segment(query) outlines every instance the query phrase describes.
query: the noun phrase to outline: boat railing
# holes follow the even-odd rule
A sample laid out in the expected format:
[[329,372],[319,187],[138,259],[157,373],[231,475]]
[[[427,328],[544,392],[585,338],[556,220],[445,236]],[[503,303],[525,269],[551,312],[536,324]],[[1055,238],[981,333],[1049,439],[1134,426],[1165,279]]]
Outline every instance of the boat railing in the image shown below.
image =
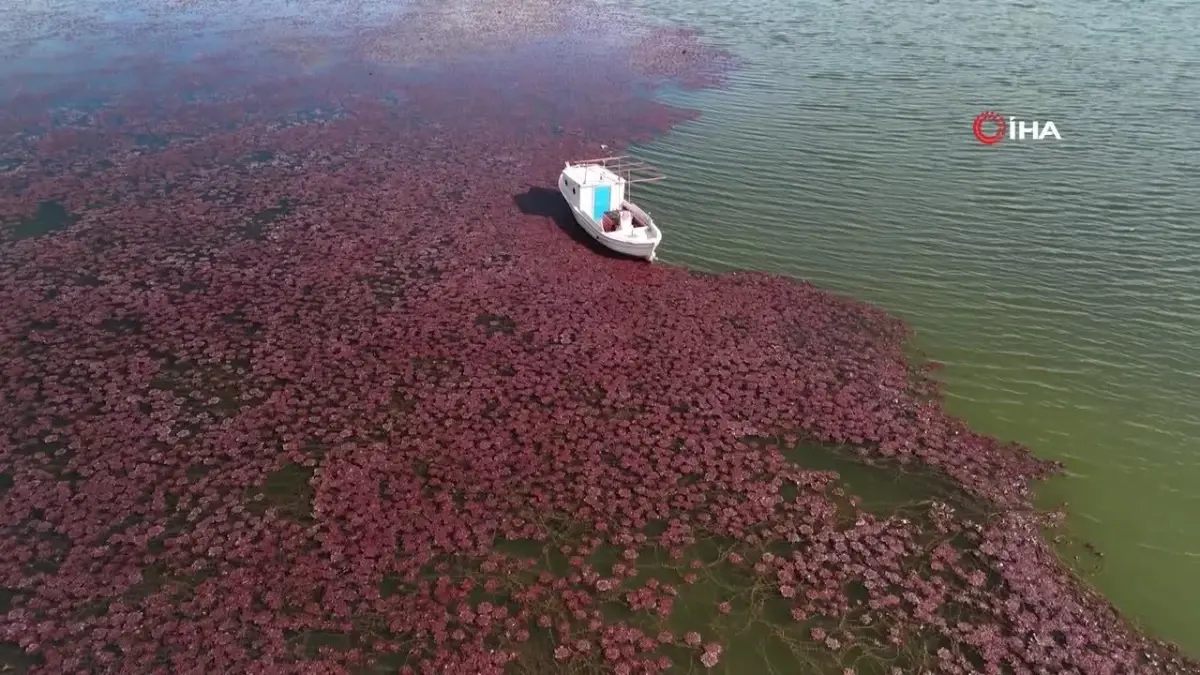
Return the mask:
[[601,165],[614,173],[628,183],[644,183],[662,180],[666,177],[655,167],[647,162],[626,155],[613,156],[567,162],[567,166],[594,165]]

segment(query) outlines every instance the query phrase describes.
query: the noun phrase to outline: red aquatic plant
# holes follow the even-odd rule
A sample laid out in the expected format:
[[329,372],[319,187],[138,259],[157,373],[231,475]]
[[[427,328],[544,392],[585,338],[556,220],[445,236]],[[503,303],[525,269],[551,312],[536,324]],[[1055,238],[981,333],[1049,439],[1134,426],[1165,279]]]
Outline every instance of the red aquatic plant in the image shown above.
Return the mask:
[[[1030,510],[1029,485],[1055,468],[971,431],[943,411],[933,385],[904,359],[905,326],[879,310],[787,279],[758,274],[711,276],[612,258],[588,248],[553,187],[561,160],[651,136],[690,116],[641,96],[638,78],[712,82],[726,58],[681,31],[573,32],[553,1],[539,11],[507,2],[490,9],[522,15],[522,37],[450,35],[434,57],[403,26],[374,26],[319,46],[352,57],[306,73],[268,47],[255,66],[217,55],[175,73],[161,63],[130,64],[130,72],[179,83],[177,89],[102,91],[64,80],[61,87],[110,98],[94,110],[18,95],[0,113],[0,196],[0,401],[0,599],[0,638],[42,672],[341,672],[393,658],[411,673],[493,673],[535,656],[632,673],[668,669],[670,645],[703,646],[703,637],[623,624],[601,611],[623,601],[651,624],[674,612],[676,598],[725,569],[757,579],[798,623],[794,630],[843,653],[864,625],[900,646],[934,634],[927,667],[945,672],[1017,671],[1183,673],[1195,665],[1133,631],[1096,597],[1079,589],[1038,534],[1045,521]],[[800,468],[784,454],[799,440],[855,445],[864,458],[934,468],[987,508],[986,519],[938,503],[919,515],[870,517],[831,473]],[[644,577],[656,556],[675,566],[685,586]],[[727,553],[702,560],[697,543],[733,542]],[[714,642],[693,658],[712,668],[725,656]],[[419,3],[417,24],[434,30],[433,7]],[[391,66],[424,60],[425,75]]]

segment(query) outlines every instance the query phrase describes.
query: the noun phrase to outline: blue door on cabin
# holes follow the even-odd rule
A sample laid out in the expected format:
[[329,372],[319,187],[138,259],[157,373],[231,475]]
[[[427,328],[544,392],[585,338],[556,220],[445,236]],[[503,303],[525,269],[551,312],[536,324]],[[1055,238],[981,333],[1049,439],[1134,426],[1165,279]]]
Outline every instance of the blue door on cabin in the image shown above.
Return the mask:
[[611,186],[605,185],[594,187],[594,194],[593,217],[598,222],[602,221],[604,213],[610,210],[611,194]]

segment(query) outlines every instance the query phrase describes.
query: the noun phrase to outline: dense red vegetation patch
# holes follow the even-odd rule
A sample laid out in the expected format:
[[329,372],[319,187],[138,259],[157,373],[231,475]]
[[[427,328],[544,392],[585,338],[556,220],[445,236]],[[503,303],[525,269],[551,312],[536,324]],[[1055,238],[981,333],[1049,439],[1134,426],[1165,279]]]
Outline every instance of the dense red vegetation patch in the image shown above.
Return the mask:
[[[212,60],[182,76],[180,87],[91,106],[52,109],[6,118],[0,193],[0,589],[0,659],[46,672],[329,672],[397,668],[429,673],[656,671],[723,668],[738,656],[722,643],[751,621],[791,659],[842,672],[1194,672],[1194,666],[1132,631],[1100,600],[1081,590],[1038,536],[1043,519],[1029,511],[1029,483],[1054,468],[972,432],[942,411],[933,384],[903,358],[904,326],[878,310],[791,280],[752,273],[715,277],[604,256],[581,241],[553,187],[560,162],[665,130],[686,116],[637,95],[635,74],[710,78],[714,55],[687,33],[660,33],[642,61],[597,57],[631,53],[627,42],[566,39],[515,47],[509,56],[418,71],[396,70],[377,60],[259,83]],[[865,460],[940,470],[965,493],[893,514],[869,513],[827,473],[788,460],[798,441],[849,446]]]

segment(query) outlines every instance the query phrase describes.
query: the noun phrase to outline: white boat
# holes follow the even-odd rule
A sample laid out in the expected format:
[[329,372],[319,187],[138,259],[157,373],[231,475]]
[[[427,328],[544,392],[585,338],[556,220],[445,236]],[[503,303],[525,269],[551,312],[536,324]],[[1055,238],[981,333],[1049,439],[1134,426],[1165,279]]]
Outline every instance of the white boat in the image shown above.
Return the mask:
[[661,241],[661,232],[648,213],[629,200],[629,186],[633,183],[660,180],[664,177],[648,164],[623,156],[616,156],[567,163],[559,178],[559,189],[571,208],[576,221],[589,235],[608,248],[621,254],[653,261],[656,257],[656,250]]

